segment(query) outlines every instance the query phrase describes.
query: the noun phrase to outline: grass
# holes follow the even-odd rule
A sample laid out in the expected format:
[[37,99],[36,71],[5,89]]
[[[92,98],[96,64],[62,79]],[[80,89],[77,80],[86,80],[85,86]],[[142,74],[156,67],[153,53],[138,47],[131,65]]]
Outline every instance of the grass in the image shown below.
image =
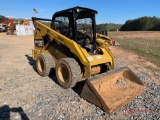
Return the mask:
[[[142,56],[149,61],[159,66],[160,66],[160,38],[152,37],[151,38],[151,34],[149,38],[148,36],[148,32],[143,32],[141,36],[142,36],[144,37],[136,36],[137,32],[136,31],[134,35],[134,32],[128,32],[122,33],[124,32],[119,32],[114,34],[114,32],[111,33],[111,34],[114,39],[120,43],[120,47],[126,50],[128,50],[136,53]],[[129,35],[126,37],[122,37],[124,36],[128,35],[127,34]],[[131,36],[128,34],[132,34],[132,36]],[[146,33],[146,38],[145,36]]]

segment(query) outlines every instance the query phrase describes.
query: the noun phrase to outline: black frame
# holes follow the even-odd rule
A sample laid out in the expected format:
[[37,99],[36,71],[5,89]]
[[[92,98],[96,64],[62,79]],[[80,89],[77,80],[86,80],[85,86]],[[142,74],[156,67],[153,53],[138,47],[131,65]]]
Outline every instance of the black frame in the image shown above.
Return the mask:
[[[52,20],[51,28],[54,28],[54,22],[55,18],[61,16],[70,18],[69,19],[69,25],[72,29],[72,34],[73,40],[77,42],[77,27],[76,22],[77,18],[85,18],[85,16],[88,17],[90,17],[92,20],[93,36],[93,43],[95,46],[96,42],[96,25],[95,14],[99,13],[98,12],[94,10],[87,8],[76,6],[78,7],[75,7],[64,10],[57,12],[53,15]],[[80,14],[83,12],[84,12],[84,14]]]

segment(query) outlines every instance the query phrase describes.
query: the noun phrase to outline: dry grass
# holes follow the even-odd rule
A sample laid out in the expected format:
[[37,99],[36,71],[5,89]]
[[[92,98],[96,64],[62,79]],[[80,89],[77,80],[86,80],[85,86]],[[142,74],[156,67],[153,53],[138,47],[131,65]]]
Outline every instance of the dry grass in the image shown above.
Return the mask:
[[120,31],[116,32],[109,32],[109,36],[113,36],[115,38],[121,38],[119,39],[126,38],[142,38],[146,39],[149,38],[151,40],[160,39],[160,32],[158,31],[128,31],[130,32],[126,31],[128,32],[124,31]]
[[114,39],[120,43],[120,47],[127,50],[132,51],[133,51],[138,54],[145,57],[148,60],[154,63],[159,66],[160,66],[160,32],[156,32],[148,31],[144,32],[139,31],[133,32],[133,31],[131,32],[110,32],[109,35],[110,36],[114,38]]

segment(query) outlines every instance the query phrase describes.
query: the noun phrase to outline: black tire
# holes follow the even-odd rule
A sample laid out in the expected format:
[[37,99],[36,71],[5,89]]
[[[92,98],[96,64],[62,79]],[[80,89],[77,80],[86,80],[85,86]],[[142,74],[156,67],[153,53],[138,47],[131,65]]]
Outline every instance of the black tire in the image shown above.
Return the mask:
[[42,76],[47,76],[51,75],[53,70],[55,66],[54,60],[51,55],[46,53],[47,54],[40,54],[37,56],[36,63],[37,72]]
[[77,82],[81,80],[81,71],[80,67],[78,63],[75,59],[71,58],[63,58],[59,60],[56,66],[56,75],[58,82],[63,88],[68,89],[66,88],[71,88],[75,86]]

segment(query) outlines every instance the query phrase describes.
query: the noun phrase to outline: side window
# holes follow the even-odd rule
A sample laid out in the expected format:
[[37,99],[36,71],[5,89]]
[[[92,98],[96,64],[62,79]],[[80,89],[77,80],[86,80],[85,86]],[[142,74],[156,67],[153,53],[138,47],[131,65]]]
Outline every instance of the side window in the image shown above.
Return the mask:
[[68,34],[69,28],[69,18],[68,17],[60,16],[58,17],[56,17],[54,21],[54,29],[62,34],[66,36],[67,32]]

